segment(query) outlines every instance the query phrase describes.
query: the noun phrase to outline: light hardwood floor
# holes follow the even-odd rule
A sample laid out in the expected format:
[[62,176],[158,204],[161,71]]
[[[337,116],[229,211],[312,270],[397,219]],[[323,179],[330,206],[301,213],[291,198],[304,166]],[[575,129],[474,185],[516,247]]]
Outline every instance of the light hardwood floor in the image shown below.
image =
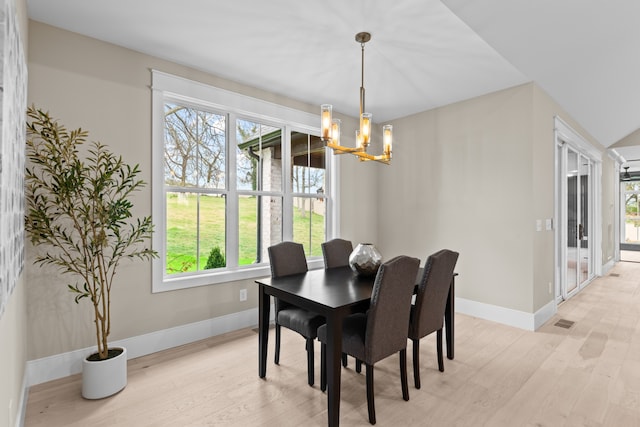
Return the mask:
[[[597,279],[578,295],[560,306],[557,315],[534,333],[462,315],[456,315],[456,358],[452,361],[445,359],[445,373],[438,372],[435,354],[435,337],[424,338],[421,345],[422,371],[422,389],[417,390],[412,386],[413,376],[409,368],[410,401],[402,401],[397,356],[376,364],[375,391],[378,426],[640,426],[640,263],[618,263],[606,276]],[[79,374],[33,387],[29,391],[25,423],[27,427],[46,426],[326,426],[326,395],[319,391],[319,346],[316,342],[316,387],[306,385],[306,361],[303,339],[284,328],[280,367],[273,364],[273,335],[269,342],[269,361],[266,380],[259,379],[257,373],[257,333],[250,328],[129,361],[128,386],[116,396],[96,401],[82,400]],[[368,426],[364,374],[355,374],[353,359],[349,358],[349,367],[342,372],[341,425]],[[576,322],[569,330],[555,325],[560,318]],[[407,362],[411,366],[410,345]]]

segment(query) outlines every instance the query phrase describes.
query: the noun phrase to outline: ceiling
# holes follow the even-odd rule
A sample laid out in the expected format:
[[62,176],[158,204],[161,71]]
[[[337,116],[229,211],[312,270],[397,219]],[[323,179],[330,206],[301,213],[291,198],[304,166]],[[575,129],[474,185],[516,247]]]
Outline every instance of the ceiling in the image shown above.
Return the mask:
[[482,0],[325,0],[321,1],[281,0],[236,0],[230,1],[176,0],[27,0],[29,18],[188,66],[239,82],[313,104],[329,103],[342,114],[357,116],[360,79],[360,45],[353,38],[358,31],[369,31],[373,39],[365,46],[365,76],[367,109],[379,123],[531,81],[538,84],[594,137],[607,147],[640,128],[640,58],[638,54],[640,2],[633,0]]

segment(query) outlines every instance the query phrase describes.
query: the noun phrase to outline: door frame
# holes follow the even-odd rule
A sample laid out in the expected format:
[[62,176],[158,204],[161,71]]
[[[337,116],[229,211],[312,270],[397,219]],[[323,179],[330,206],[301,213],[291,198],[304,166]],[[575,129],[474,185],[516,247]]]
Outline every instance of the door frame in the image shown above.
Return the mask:
[[[602,153],[588,142],[577,132],[559,117],[554,116],[554,146],[555,168],[554,175],[555,189],[555,206],[554,221],[556,225],[555,232],[554,258],[555,262],[555,287],[554,298],[557,304],[574,295],[587,285],[592,279],[602,274],[602,251],[597,249],[601,247],[602,238],[601,215],[601,196]],[[566,276],[567,254],[566,248],[567,234],[566,225],[567,221],[566,204],[567,197],[566,172],[566,159],[558,155],[559,149],[565,145],[588,159],[592,162],[590,197],[591,201],[591,216],[589,220],[591,230],[590,245],[590,255],[592,268],[586,281],[578,284],[576,290],[567,296],[566,291]]]

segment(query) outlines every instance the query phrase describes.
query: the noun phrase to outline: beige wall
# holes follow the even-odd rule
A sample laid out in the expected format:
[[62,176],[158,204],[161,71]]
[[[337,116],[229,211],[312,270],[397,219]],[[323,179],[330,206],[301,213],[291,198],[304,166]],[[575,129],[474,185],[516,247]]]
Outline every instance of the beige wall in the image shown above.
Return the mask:
[[398,141],[394,154],[394,166],[380,174],[381,198],[378,205],[381,219],[381,251],[389,256],[406,252],[424,261],[427,255],[445,247],[461,253],[456,269],[460,275],[456,281],[456,295],[466,299],[527,312],[532,312],[532,255],[533,223],[531,189],[531,89],[528,84],[422,113],[394,121],[394,139]]
[[[27,304],[25,292],[24,274],[19,278],[12,294],[9,299],[4,313],[0,319],[0,425],[14,426],[19,417],[20,406],[23,396],[23,383],[27,358],[27,323],[26,310]],[[26,0],[15,0],[17,19],[26,56],[28,40],[28,24],[26,6]]]
[[[555,196],[555,151],[554,116],[558,115],[567,120],[566,114],[560,114],[554,110],[555,104],[538,86],[531,84],[533,105],[531,150],[532,156],[531,162],[532,184],[531,190],[532,204],[532,216],[531,229],[534,230],[534,220],[542,220],[544,232],[533,232],[532,264],[533,270],[532,308],[534,312],[553,300],[555,291],[554,262],[555,230],[546,232],[545,220],[554,218]],[[548,290],[551,283],[551,292]]]
[[[621,147],[640,146],[640,129],[638,129],[623,138],[609,147],[612,149]],[[603,179],[603,188],[611,189],[612,193],[619,191],[618,182],[612,177],[620,173],[620,165],[611,159],[612,178],[608,182]],[[611,206],[603,206],[603,210],[609,213],[611,217],[610,223],[607,229],[602,231],[604,235],[613,235],[619,232],[614,225],[615,208],[612,201]],[[610,261],[615,257],[615,249],[612,241],[611,247],[603,248],[603,263]]]
[[[424,259],[431,253],[446,247],[460,252],[456,293],[458,297],[533,314],[554,298],[548,284],[554,284],[554,231],[535,232],[535,221],[554,217],[554,116],[559,115],[593,144],[602,148],[549,97],[536,85],[530,83],[394,121],[394,138],[397,142],[393,168],[383,170],[379,176],[380,196],[378,207],[380,219],[381,252],[388,256],[405,253]],[[603,207],[612,205],[613,194],[608,190],[603,193]],[[613,239],[604,233],[613,215],[608,212],[603,225],[603,238]],[[609,254],[614,243],[608,240],[603,246]],[[605,161],[605,173],[609,161],[608,157]]]
[[615,193],[619,191],[618,182],[615,177],[619,172],[616,162],[608,156],[603,156],[602,179],[602,246],[602,264],[605,265],[614,261],[615,253],[615,240],[614,238],[616,231],[615,225],[616,221]]
[[[48,111],[70,129],[80,127],[90,132],[90,140],[98,140],[109,145],[115,152],[122,153],[128,162],[140,164],[144,179],[149,183],[151,176],[151,114],[150,69],[156,69],[302,110],[316,112],[320,107],[301,103],[285,97],[251,88],[194,70],[32,21],[30,26],[29,83],[29,102]],[[216,317],[257,307],[257,286],[250,280],[155,294],[151,294],[151,272],[149,263],[135,262],[123,265],[114,288],[112,340],[121,339]],[[65,278],[57,277],[55,272],[29,265],[26,274],[29,283],[28,296],[28,359],[35,359],[95,345],[88,305],[75,305],[64,284]],[[344,201],[341,217],[341,234],[356,241],[368,239],[369,230],[375,230],[377,216],[369,215],[363,219],[343,214],[363,208],[370,214],[375,198],[375,170],[363,168],[356,172],[354,158],[342,160],[341,176],[345,184],[341,190]],[[139,214],[148,214],[151,209],[151,192],[148,186],[144,192],[136,195],[135,205]],[[245,302],[238,302],[240,287],[248,289],[250,298]],[[345,124],[355,129],[355,122],[343,117]],[[28,246],[27,263],[33,259],[33,250]]]
[[611,146],[610,148],[633,146],[635,146],[640,145],[640,129],[638,129],[625,137]]

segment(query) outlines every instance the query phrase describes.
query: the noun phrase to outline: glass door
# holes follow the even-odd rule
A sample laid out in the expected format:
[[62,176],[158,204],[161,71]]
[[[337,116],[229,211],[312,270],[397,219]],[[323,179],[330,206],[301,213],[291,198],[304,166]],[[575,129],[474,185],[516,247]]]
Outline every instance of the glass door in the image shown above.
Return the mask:
[[578,202],[580,207],[579,211],[578,234],[578,281],[579,285],[585,285],[592,276],[592,263],[590,238],[591,234],[590,225],[592,206],[590,195],[592,171],[592,164],[590,160],[580,154],[579,159],[579,187]]
[[590,281],[594,274],[593,263],[593,245],[590,239],[592,235],[593,193],[592,179],[593,175],[593,162],[587,157],[564,143],[560,143],[557,148],[559,185],[558,192],[561,197],[559,217],[562,225],[560,242],[562,242],[558,257],[559,275],[559,285],[556,289],[556,297],[559,302],[568,298],[577,292]]
[[566,230],[567,234],[566,245],[566,282],[565,291],[563,297],[567,296],[566,294],[573,292],[578,286],[578,266],[579,262],[578,239],[579,220],[580,216],[578,198],[578,186],[579,182],[578,167],[578,162],[579,154],[568,148],[567,157],[567,163],[566,182],[567,194],[566,203],[567,215]]

